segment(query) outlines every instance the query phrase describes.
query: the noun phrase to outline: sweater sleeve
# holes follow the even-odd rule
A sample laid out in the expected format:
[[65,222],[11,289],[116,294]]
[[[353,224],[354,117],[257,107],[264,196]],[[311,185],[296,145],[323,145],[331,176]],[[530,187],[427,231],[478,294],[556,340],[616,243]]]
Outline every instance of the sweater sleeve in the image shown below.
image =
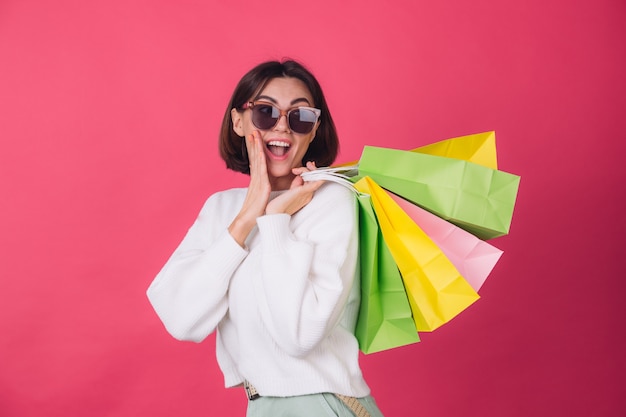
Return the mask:
[[207,200],[198,217],[183,240],[148,288],[147,293],[150,302],[169,333],[177,339],[200,342],[213,332],[228,309],[227,293],[230,279],[236,269],[249,253],[237,244],[227,230],[227,224],[216,220],[215,213],[229,212],[226,207],[220,207],[220,199],[215,195]]
[[258,299],[261,319],[278,346],[288,354],[300,357],[315,349],[337,324],[345,307],[354,280],[358,255],[358,225],[356,201],[352,192],[336,184],[327,183],[317,191],[313,200],[292,218],[285,214],[266,215],[257,219],[262,248],[261,274],[254,282],[255,295]]

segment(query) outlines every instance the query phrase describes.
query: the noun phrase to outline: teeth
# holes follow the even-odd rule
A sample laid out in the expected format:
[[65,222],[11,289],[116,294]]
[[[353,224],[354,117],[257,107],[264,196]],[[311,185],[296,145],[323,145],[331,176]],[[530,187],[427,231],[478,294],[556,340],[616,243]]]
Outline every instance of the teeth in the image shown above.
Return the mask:
[[286,147],[284,148],[290,147],[290,144],[286,142],[282,141],[270,141],[269,143],[268,141],[268,146],[273,146]]

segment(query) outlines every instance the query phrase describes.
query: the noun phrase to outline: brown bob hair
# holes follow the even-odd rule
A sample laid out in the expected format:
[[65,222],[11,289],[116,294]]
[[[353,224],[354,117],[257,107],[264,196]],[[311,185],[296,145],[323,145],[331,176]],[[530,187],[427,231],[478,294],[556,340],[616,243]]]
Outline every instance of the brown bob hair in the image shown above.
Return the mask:
[[308,161],[313,161],[319,167],[330,166],[334,161],[339,150],[339,144],[335,126],[329,110],[320,85],[312,73],[301,64],[292,60],[280,61],[270,61],[259,64],[243,76],[237,85],[230,100],[223,119],[220,132],[219,143],[220,155],[229,169],[246,174],[250,173],[249,163],[245,140],[234,132],[231,114],[231,109],[235,108],[240,112],[244,111],[242,106],[260,92],[271,79],[284,77],[291,77],[301,80],[307,87],[311,94],[314,101],[312,105],[321,110],[318,129],[315,136],[303,158],[303,165]]

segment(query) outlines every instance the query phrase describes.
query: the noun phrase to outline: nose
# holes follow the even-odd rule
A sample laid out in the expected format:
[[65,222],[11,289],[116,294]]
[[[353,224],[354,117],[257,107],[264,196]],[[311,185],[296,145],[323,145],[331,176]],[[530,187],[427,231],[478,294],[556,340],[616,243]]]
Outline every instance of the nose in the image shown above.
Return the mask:
[[281,114],[274,128],[274,130],[279,131],[289,132],[290,131],[288,121],[287,114]]

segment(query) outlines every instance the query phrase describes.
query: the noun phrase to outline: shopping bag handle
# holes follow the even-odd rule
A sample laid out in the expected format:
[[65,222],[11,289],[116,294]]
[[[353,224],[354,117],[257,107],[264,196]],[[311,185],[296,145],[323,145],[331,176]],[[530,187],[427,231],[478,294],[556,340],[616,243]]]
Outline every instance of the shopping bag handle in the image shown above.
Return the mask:
[[349,189],[358,195],[360,192],[355,188],[353,183],[350,179],[358,174],[358,165],[350,165],[352,166],[332,167],[323,167],[312,171],[308,171],[301,174],[302,178],[305,182],[323,180],[337,183]]

